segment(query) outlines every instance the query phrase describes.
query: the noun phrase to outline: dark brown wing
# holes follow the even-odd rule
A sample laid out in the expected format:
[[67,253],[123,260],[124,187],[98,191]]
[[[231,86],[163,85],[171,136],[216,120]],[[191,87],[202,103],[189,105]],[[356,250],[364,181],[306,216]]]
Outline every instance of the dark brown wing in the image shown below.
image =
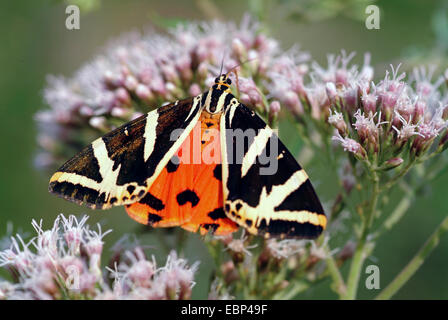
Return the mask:
[[223,175],[224,207],[226,215],[231,219],[246,228],[249,232],[267,237],[296,238],[315,238],[320,235],[326,224],[326,219],[324,211],[307,175],[271,128],[255,113],[240,103],[234,102],[227,108],[221,124],[221,131],[226,133],[220,138],[225,141],[225,148],[223,154]]
[[201,95],[161,107],[126,124],[99,138],[63,165],[50,179],[49,191],[68,200],[97,209],[106,209],[116,205],[121,205],[133,203],[144,197],[148,188],[168,162],[199,119],[201,106]]

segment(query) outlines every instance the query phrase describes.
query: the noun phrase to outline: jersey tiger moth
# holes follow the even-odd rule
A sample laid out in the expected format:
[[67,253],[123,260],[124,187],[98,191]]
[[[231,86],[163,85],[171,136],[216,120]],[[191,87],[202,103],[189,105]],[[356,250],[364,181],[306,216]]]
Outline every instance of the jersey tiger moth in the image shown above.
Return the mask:
[[[141,223],[157,227],[180,226],[188,231],[223,235],[232,233],[242,226],[252,234],[268,237],[314,239],[325,229],[327,220],[324,211],[307,175],[273,131],[256,113],[240,103],[230,91],[231,82],[227,73],[216,78],[213,86],[206,93],[163,106],[124,125],[96,140],[62,166],[50,179],[49,191],[66,199],[96,209],[107,209],[113,206],[124,205],[129,216]],[[265,160],[269,154],[268,160],[275,161],[274,170],[268,171],[272,164]],[[203,157],[204,153],[208,155],[208,160]]]

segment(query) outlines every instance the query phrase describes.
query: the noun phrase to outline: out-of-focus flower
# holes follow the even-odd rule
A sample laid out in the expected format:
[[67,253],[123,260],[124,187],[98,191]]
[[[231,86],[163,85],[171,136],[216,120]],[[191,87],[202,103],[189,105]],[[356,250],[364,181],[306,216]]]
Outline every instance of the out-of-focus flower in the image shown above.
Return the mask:
[[270,239],[267,243],[266,247],[272,256],[277,259],[285,259],[297,254],[299,255],[304,254],[306,250],[305,244],[310,241],[302,240],[294,240],[288,239],[279,241],[275,239]]
[[12,283],[0,279],[0,300],[4,300],[13,295],[15,291],[15,287]]
[[110,230],[103,232],[98,224],[98,231],[90,230],[85,216],[78,220],[75,216],[66,217],[60,214],[49,231],[42,228],[42,221],[32,223],[37,233],[36,237],[25,243],[19,235],[12,238],[10,248],[0,252],[0,265],[18,276],[15,283],[0,281],[0,299],[86,299],[187,299],[191,297],[191,290],[194,284],[194,275],[197,269],[198,263],[188,266],[187,261],[178,257],[174,251],[169,255],[165,266],[157,268],[154,257],[148,262],[142,249],[138,247],[132,251],[126,250],[121,261],[111,273],[115,278],[112,289],[108,285],[106,279],[106,272],[102,269],[100,264],[103,247],[103,237],[108,234]]
[[246,236],[244,228],[239,239],[237,238],[232,238],[232,240],[227,243],[227,249],[228,249],[232,252],[238,254],[246,254],[250,256],[251,254],[252,253],[248,250],[254,248],[257,246],[256,244],[252,245],[248,245],[247,242],[248,237]]
[[221,270],[223,281],[224,279],[225,284],[231,284],[237,281],[240,277],[233,261],[231,260],[224,262],[220,267],[220,272]]
[[220,283],[218,279],[216,279],[212,282],[208,296],[209,301],[210,300],[229,300],[234,299],[234,297],[230,295]]
[[[269,84],[289,74],[294,77],[281,83],[291,83],[291,93],[303,91],[302,77],[305,72],[296,65],[306,60],[308,56],[296,48],[282,54],[276,41],[260,33],[260,26],[248,16],[244,16],[240,25],[218,22],[203,22],[180,25],[163,35],[158,34],[151,30],[144,33],[131,33],[123,36],[109,44],[99,56],[79,69],[71,78],[50,76],[43,97],[50,108],[37,113],[35,118],[39,128],[38,140],[41,152],[36,159],[36,165],[46,166],[62,162],[96,137],[134,118],[138,114],[147,112],[164,104],[204,92],[218,74],[222,60],[224,73],[237,65],[242,102],[263,112],[269,111],[269,104],[277,97],[281,97],[280,102],[284,102],[285,98],[281,91],[274,95],[275,88]],[[299,102],[289,98],[289,105],[294,108]],[[279,105],[274,103],[274,111],[279,112]]]

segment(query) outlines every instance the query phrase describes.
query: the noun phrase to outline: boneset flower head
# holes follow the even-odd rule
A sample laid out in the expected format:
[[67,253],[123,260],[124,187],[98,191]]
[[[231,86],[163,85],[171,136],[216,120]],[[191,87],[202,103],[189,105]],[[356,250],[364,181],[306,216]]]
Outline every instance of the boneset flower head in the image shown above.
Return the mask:
[[32,223],[38,235],[26,243],[19,235],[11,239],[12,243],[9,249],[0,251],[0,266],[8,269],[16,278],[15,283],[0,281],[0,299],[46,299],[132,299],[136,298],[153,299],[186,299],[191,297],[191,290],[194,285],[194,276],[199,263],[189,266],[186,260],[179,258],[174,251],[169,255],[165,266],[157,269],[154,257],[148,262],[142,249],[138,247],[133,251],[126,251],[122,253],[124,258],[112,273],[115,277],[112,290],[108,284],[106,273],[101,267],[101,259],[103,252],[103,238],[112,230],[102,231],[100,225],[97,230],[91,230],[87,224],[87,215],[79,219],[74,216],[66,217],[60,214],[54,222],[52,229],[44,230],[42,226],[42,221]]
[[[444,94],[436,89],[440,88],[441,80],[437,79],[434,83],[430,82],[433,70],[427,73],[423,67],[414,70],[414,78],[406,82],[406,72],[399,73],[400,64],[398,67],[391,66],[391,72],[387,71],[384,79],[377,83],[358,78],[349,88],[341,86],[335,94],[336,83],[324,81],[336,81],[331,72],[324,73],[320,68],[318,74],[326,77],[320,81],[327,83],[327,95],[335,109],[331,110],[327,122],[338,131],[332,139],[339,142],[345,151],[353,153],[361,158],[365,156],[387,160],[377,152],[382,152],[386,155],[397,156],[402,152],[411,150],[412,154],[403,155],[402,158],[421,156],[429,150],[434,140],[447,126],[443,113],[444,108],[439,106],[447,98],[441,98]],[[329,71],[336,69],[330,66]],[[349,93],[353,91],[353,99]],[[348,124],[346,119],[353,122]],[[351,129],[346,132],[345,127]],[[404,148],[407,144],[411,148]],[[384,167],[389,167],[385,162]],[[352,70],[353,74],[357,73]]]
[[[250,106],[269,112],[269,102],[262,96],[269,94],[265,85],[273,78],[273,69],[285,72],[283,63],[287,54],[281,54],[276,41],[261,34],[259,25],[246,15],[240,24],[216,22],[204,22],[181,25],[169,31],[169,35],[160,35],[150,30],[143,33],[131,33],[111,42],[99,56],[79,69],[71,78],[49,76],[43,98],[50,108],[35,115],[40,130],[38,141],[42,151],[36,159],[36,165],[45,166],[60,162],[73,153],[67,146],[80,146],[88,143],[97,135],[108,131],[134,118],[143,113],[167,103],[201,93],[209,87],[220,70],[223,61],[223,72],[236,66],[241,80],[241,99]],[[305,60],[307,56],[295,48],[287,56],[293,63]],[[294,79],[294,90],[300,91],[301,74]]]

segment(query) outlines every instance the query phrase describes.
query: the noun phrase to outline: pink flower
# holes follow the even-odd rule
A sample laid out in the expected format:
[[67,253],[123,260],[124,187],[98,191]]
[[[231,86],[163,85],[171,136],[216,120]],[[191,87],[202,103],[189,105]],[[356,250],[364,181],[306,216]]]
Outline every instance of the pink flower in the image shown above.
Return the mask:
[[398,140],[406,140],[415,135],[420,135],[420,133],[416,131],[417,125],[412,124],[412,115],[408,122],[407,120],[396,111],[395,114],[395,118],[399,119],[401,123],[400,129],[399,130],[396,126],[392,125],[392,128],[396,131],[397,135]]
[[[86,223],[87,216],[78,219],[74,216],[66,217],[60,214],[55,221],[51,230],[44,230],[41,223],[32,222],[38,235],[26,244],[20,236],[12,237],[10,248],[0,252],[0,267],[14,268],[18,277],[16,285],[8,282],[0,282],[0,299],[136,299],[186,299],[190,298],[198,263],[189,266],[186,260],[179,258],[174,251],[169,254],[165,267],[157,268],[155,258],[148,262],[142,249],[138,247],[131,251],[127,250],[123,252],[120,264],[115,266],[115,270],[109,270],[115,279],[112,289],[103,281],[106,272],[101,268],[100,262],[103,249],[103,237],[108,234],[110,230],[103,232],[98,224],[98,231],[91,230]],[[31,250],[32,245],[35,249]]]
[[332,125],[338,130],[339,134],[345,136],[347,133],[347,124],[346,124],[342,113],[336,111],[335,110],[333,115],[333,111],[331,108],[330,110],[330,115],[328,118],[328,123]]
[[354,139],[348,138],[343,138],[337,131],[337,134],[332,137],[332,140],[337,141],[340,143],[344,150],[352,153],[356,155],[361,158],[365,158],[366,154],[366,152],[362,146],[356,141]]

